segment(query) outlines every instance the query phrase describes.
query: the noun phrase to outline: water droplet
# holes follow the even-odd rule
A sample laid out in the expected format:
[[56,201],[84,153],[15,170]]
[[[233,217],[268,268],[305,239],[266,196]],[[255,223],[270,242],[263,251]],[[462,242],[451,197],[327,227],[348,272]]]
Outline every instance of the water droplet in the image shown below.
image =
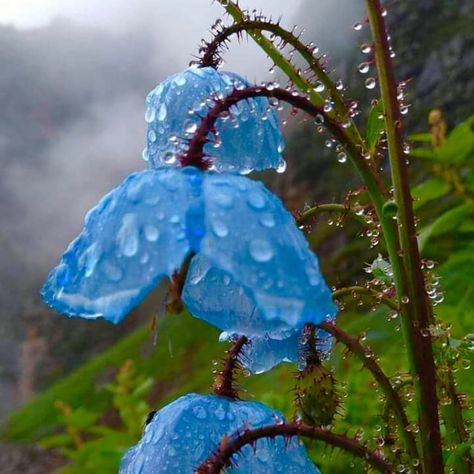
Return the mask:
[[157,138],[156,133],[153,129],[150,129],[148,132],[148,140],[153,143],[155,142]]
[[250,254],[253,259],[257,262],[266,262],[270,261],[273,257],[274,253],[272,246],[269,242],[263,239],[255,239],[250,242],[249,247]]
[[340,80],[339,79],[336,83],[336,90],[341,91],[344,89],[344,85],[342,81]]
[[275,220],[272,214],[268,213],[265,213],[261,215],[259,221],[262,225],[269,228],[273,228],[275,225]]
[[160,107],[158,111],[158,115],[157,117],[159,121],[164,121],[167,115],[167,109],[165,104],[163,102]]
[[337,156],[337,161],[340,163],[345,163],[347,160],[347,156],[345,152],[340,152]]
[[372,51],[372,47],[371,45],[367,43],[363,43],[360,47],[361,52],[364,54],[368,54]]
[[160,234],[158,228],[152,225],[146,225],[144,229],[145,238],[150,242],[156,242],[158,239]]
[[252,192],[247,196],[247,201],[250,207],[254,209],[259,210],[264,209],[266,205],[266,201],[265,197],[261,194],[256,192]]
[[277,173],[281,173],[280,174],[285,172],[287,168],[287,162],[283,159],[281,159],[276,169]]
[[325,86],[322,81],[317,81],[315,84],[314,91],[318,93],[320,93],[324,91],[325,90]]
[[369,71],[370,67],[370,64],[367,62],[362,62],[364,63],[360,63],[358,67],[358,71],[363,74],[365,74]]
[[206,419],[207,417],[207,412],[205,408],[201,406],[194,406],[192,410],[195,417],[201,420]]
[[163,157],[163,162],[167,164],[171,164],[175,163],[177,159],[175,154],[173,152],[169,151],[166,151]]
[[404,304],[408,304],[409,302],[409,298],[408,296],[404,296],[401,298],[401,302]]
[[118,266],[114,265],[107,261],[104,261],[101,266],[102,271],[109,280],[113,282],[117,282],[121,280],[123,273],[121,269]]
[[185,131],[187,134],[191,134],[191,135],[195,133],[198,127],[196,123],[192,121],[188,121],[185,127]]
[[353,29],[356,31],[360,31],[361,30],[363,26],[361,22],[358,22],[353,25]]
[[142,152],[142,159],[147,162],[149,161],[149,154],[148,149],[149,148],[145,147]]
[[131,213],[126,213],[123,218],[121,226],[117,234],[116,240],[118,245],[119,249],[124,256],[128,257],[132,257],[137,253],[139,245],[137,224],[135,215]]
[[227,226],[222,221],[218,220],[213,220],[211,224],[211,227],[214,234],[218,237],[222,238],[227,236],[229,232],[229,230]]
[[145,121],[148,123],[150,123],[154,121],[155,119],[155,108],[150,106],[148,107],[147,108],[145,114]]
[[366,79],[365,83],[365,87],[370,90],[374,89],[376,86],[376,82],[375,78],[371,77],[370,77]]

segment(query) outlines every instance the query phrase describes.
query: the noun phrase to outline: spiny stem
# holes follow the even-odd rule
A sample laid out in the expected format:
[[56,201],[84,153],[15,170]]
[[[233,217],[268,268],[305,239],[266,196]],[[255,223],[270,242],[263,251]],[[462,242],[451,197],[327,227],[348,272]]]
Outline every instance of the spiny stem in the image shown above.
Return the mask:
[[331,117],[319,106],[315,105],[305,96],[297,92],[279,88],[269,88],[261,86],[252,86],[242,89],[235,89],[223,99],[216,99],[214,105],[203,118],[190,141],[187,152],[178,159],[183,166],[195,166],[200,167],[204,160],[208,160],[204,156],[204,147],[207,142],[209,134],[213,132],[217,120],[223,112],[227,112],[233,106],[242,100],[258,97],[271,97],[288,103],[294,107],[304,111],[313,118],[321,116],[326,127],[345,147],[353,163],[359,172],[370,193],[373,194],[381,209],[385,201],[383,196],[384,190],[384,185],[379,175],[375,173],[368,162],[353,144],[346,130],[337,119]]
[[378,291],[371,288],[366,287],[362,286],[351,286],[349,287],[339,288],[332,293],[333,298],[337,299],[344,296],[357,293],[360,294],[366,294],[381,300],[379,301],[384,304],[391,309],[398,312],[399,308],[397,304],[391,299],[385,296]]
[[[266,38],[258,28],[247,32],[274,63],[288,78],[299,90],[308,95],[312,103],[318,106],[323,106],[325,102],[324,97],[315,91],[312,84],[302,76],[292,63],[282,54],[278,48],[274,46],[270,40]],[[226,10],[228,14],[232,16],[235,22],[240,23],[244,22],[248,19],[246,14],[240,8],[237,3],[231,0],[218,0]],[[359,154],[365,147],[360,132],[351,118],[351,125],[347,130],[347,135],[351,143],[351,147]],[[383,183],[370,183],[374,180],[374,176],[367,182],[363,176],[364,180],[369,187],[374,189],[370,192],[379,193],[385,196],[386,192]],[[337,112],[342,118],[347,116],[347,110],[345,104],[341,109],[336,101],[334,109],[329,114],[333,119]],[[318,78],[324,83],[327,76]],[[354,159],[353,152],[349,150],[348,154]],[[330,86],[332,90],[336,86]]]
[[[436,385],[435,366],[431,339],[423,336],[433,321],[432,308],[426,293],[418,246],[416,229],[409,183],[408,169],[403,148],[403,134],[402,119],[397,98],[397,88],[390,56],[386,29],[380,0],[366,0],[368,15],[375,47],[375,55],[382,99],[384,106],[389,157],[395,200],[398,206],[398,228],[403,267],[398,279],[400,283],[397,289],[399,301],[409,298],[402,315],[413,377],[415,382],[420,423],[420,435],[425,473],[435,474],[443,472],[443,465]],[[392,265],[394,272],[401,270]]]
[[291,45],[302,57],[307,63],[310,69],[323,84],[328,93],[330,98],[334,101],[336,110],[341,114],[347,118],[349,115],[349,111],[341,95],[337,89],[334,83],[325,71],[318,58],[314,55],[313,50],[314,49],[300,41],[293,33],[285,29],[278,24],[268,21],[245,19],[243,21],[237,22],[230,26],[224,28],[215,35],[212,41],[207,44],[201,57],[201,66],[216,66],[219,53],[219,48],[233,35],[238,35],[244,31],[248,33],[254,31],[260,32],[265,31],[269,32],[281,39],[287,44]]
[[333,203],[329,203],[325,204],[319,204],[312,207],[306,210],[300,215],[296,221],[298,225],[304,224],[312,217],[320,213],[329,212],[340,213],[349,216],[355,220],[363,224],[366,224],[366,222],[363,215],[358,214],[349,206],[343,204]]
[[404,409],[400,398],[390,382],[390,381],[376,361],[369,348],[361,344],[358,338],[347,333],[332,323],[325,322],[317,326],[329,333],[339,342],[345,345],[353,354],[357,356],[365,367],[370,371],[382,390],[388,402],[391,406],[398,424],[399,431],[409,454],[413,459],[418,459],[418,452],[415,439],[409,428],[410,423]]
[[213,389],[215,394],[221,396],[236,399],[238,394],[236,389],[234,387],[234,372],[238,365],[238,357],[243,347],[248,341],[247,336],[240,336],[235,342],[231,349],[228,351],[224,366],[222,370],[218,372],[215,380]]
[[376,469],[385,474],[390,474],[394,472],[390,463],[381,457],[379,453],[370,450],[355,440],[320,428],[300,423],[283,423],[252,429],[247,429],[240,433],[223,438],[215,453],[211,456],[198,467],[195,472],[198,474],[219,474],[226,467],[232,466],[232,457],[240,451],[244,446],[255,443],[258,440],[264,438],[274,438],[277,436],[291,437],[296,436],[303,436],[315,440],[322,441],[331,446],[337,447],[363,459]]

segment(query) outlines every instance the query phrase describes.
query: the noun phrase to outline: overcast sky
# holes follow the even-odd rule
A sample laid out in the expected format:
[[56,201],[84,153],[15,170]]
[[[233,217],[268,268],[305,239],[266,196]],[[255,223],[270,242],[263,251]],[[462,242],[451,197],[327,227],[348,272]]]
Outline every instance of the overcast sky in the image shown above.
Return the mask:
[[[177,65],[188,64],[190,55],[196,51],[196,46],[203,36],[208,37],[209,26],[223,13],[223,8],[216,2],[209,0],[46,0],[1,0],[0,15],[0,23],[13,25],[23,29],[43,26],[56,17],[65,17],[75,22],[102,29],[106,29],[113,33],[122,34],[141,28],[153,32],[157,41],[167,48],[167,56],[174,59]],[[231,53],[225,57],[231,66],[235,66],[241,73],[249,75],[249,79],[260,79],[266,72],[269,66],[257,51],[256,47],[251,44],[250,48],[234,46]],[[260,9],[276,18],[282,15],[287,25],[292,26],[303,0],[241,0],[242,7]],[[257,53],[261,58],[256,61]]]

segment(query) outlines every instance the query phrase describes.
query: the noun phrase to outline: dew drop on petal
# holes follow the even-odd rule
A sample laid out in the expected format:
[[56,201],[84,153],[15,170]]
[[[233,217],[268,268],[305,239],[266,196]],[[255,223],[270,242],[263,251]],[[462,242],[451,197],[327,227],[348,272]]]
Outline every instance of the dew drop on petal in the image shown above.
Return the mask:
[[145,238],[150,242],[156,242],[158,239],[160,234],[158,228],[152,225],[146,225],[144,229]]
[[250,254],[253,259],[257,262],[268,262],[273,258],[274,254],[273,248],[271,244],[267,241],[263,239],[255,239],[250,242],[249,247]]
[[213,232],[217,237],[221,237],[222,238],[227,236],[229,232],[229,230],[227,226],[222,221],[218,220],[214,220],[213,222],[212,220],[211,227]]
[[139,245],[138,235],[138,231],[135,214],[130,213],[126,213],[123,218],[121,226],[117,234],[116,240],[119,248],[122,254],[127,257],[132,257],[137,253]]
[[158,111],[158,115],[157,117],[159,121],[164,121],[167,115],[167,108],[165,104],[163,102],[160,107]]
[[155,119],[155,108],[150,106],[148,107],[147,108],[145,114],[145,121],[148,123],[150,123],[154,121]]
[[250,207],[254,209],[259,210],[263,209],[266,205],[266,201],[263,195],[259,193],[255,192],[251,192],[247,197],[247,201]]

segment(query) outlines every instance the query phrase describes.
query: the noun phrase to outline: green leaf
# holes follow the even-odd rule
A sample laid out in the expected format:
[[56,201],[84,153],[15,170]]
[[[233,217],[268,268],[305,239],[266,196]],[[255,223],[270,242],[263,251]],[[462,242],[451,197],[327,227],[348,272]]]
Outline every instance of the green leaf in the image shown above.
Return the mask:
[[434,150],[426,148],[415,148],[410,151],[410,156],[412,157],[419,158],[427,160],[437,160],[437,156]]
[[51,448],[64,447],[73,445],[73,440],[71,436],[67,433],[60,433],[62,434],[57,434],[45,437],[39,441],[39,445],[44,448]]
[[461,163],[471,158],[474,152],[474,116],[471,117],[457,126],[453,130],[449,135],[443,146],[435,150],[438,160],[447,163]]
[[381,132],[385,125],[385,120],[379,117],[384,114],[383,101],[379,100],[375,106],[370,111],[367,123],[366,136],[366,140],[368,149],[371,155],[375,150],[377,145],[381,137]]
[[410,134],[408,138],[410,142],[430,143],[431,143],[432,139],[432,135],[427,132],[423,132],[425,133],[420,133]]
[[418,209],[428,202],[439,198],[447,194],[450,190],[450,186],[442,178],[437,177],[432,179],[427,180],[420,184],[416,186],[412,189],[412,195],[414,199],[414,207],[416,211]]
[[420,248],[424,249],[429,239],[455,230],[468,219],[473,216],[474,210],[474,204],[470,202],[467,202],[450,209],[435,220],[433,223],[426,227],[420,232],[419,241]]

